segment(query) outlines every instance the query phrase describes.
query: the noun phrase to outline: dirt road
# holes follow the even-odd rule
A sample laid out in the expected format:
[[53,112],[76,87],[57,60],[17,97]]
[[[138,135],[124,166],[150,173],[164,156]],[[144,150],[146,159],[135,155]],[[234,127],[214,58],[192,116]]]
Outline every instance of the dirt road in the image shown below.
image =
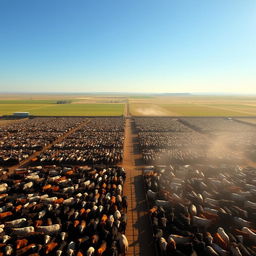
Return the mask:
[[136,149],[137,135],[132,132],[133,121],[128,117],[126,120],[125,132],[124,151],[124,157],[122,165],[125,169],[127,173],[127,178],[124,187],[124,194],[128,196],[128,220],[126,234],[129,244],[128,256],[132,255],[135,256],[154,256],[154,246],[152,238],[152,233],[151,228],[147,214],[147,207],[145,199],[145,193],[143,185],[142,169],[141,156]]

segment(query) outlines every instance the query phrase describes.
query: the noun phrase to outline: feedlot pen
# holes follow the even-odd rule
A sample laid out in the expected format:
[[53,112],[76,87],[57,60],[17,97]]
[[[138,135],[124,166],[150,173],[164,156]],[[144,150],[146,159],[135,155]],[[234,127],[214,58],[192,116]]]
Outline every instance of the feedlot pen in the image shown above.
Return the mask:
[[[145,167],[142,154],[139,149],[138,131],[135,131],[135,120],[126,116],[124,134],[123,160],[120,165],[126,170],[126,181],[124,185],[124,195],[126,195],[128,199],[127,219],[127,226],[125,234],[129,243],[129,247],[127,255],[142,256],[148,256],[155,255],[155,246],[152,234],[152,226],[147,213],[148,209],[142,172],[143,167]],[[233,145],[234,137],[239,141],[238,148],[232,148],[236,157],[241,157],[244,161],[244,165],[251,165],[255,166],[255,162],[248,158],[254,156],[251,151],[246,152],[246,155],[235,152],[245,145],[243,145],[244,137],[238,133],[234,136],[234,135],[239,129],[235,125],[240,122],[244,124],[247,128],[247,123],[243,121],[238,121],[234,119],[233,132],[233,133],[227,132],[225,126],[220,126],[212,127],[213,124],[209,124],[209,119],[206,123],[202,122],[205,118],[185,118],[179,121],[184,127],[185,130],[176,132],[176,138],[184,137],[182,133],[186,134],[187,130],[185,129],[191,129],[190,133],[194,136],[196,143],[201,142],[197,139],[201,136],[214,142],[211,154],[215,153],[215,149],[224,148],[226,152],[230,152],[230,145]],[[74,133],[84,125],[91,122],[87,119],[77,126],[64,133],[54,141],[46,146],[40,151],[38,151],[19,164],[9,168],[10,173],[21,166],[29,165],[33,159],[43,152],[49,149],[53,145],[61,142],[70,135]],[[159,143],[161,138],[164,142],[169,133],[175,133],[175,131],[166,130],[158,132],[157,136]],[[255,133],[251,131],[251,128],[256,126],[254,124],[250,124],[247,129],[247,137],[249,136],[250,141],[253,141]],[[145,138],[151,134],[153,130],[149,132],[141,130],[141,134],[146,133]],[[253,152],[256,156],[256,148],[253,144],[250,149],[254,150]],[[224,145],[223,138],[228,139]],[[225,120],[226,124],[231,120]],[[205,144],[205,139],[201,141]],[[248,156],[248,152],[252,154]]]
[[[154,243],[152,237],[152,232],[147,213],[148,208],[146,202],[144,185],[142,173],[142,169],[143,165],[141,161],[141,155],[136,147],[137,135],[133,130],[134,122],[131,118],[126,118],[124,125],[124,131],[125,135],[123,160],[120,164],[126,171],[127,178],[124,187],[124,195],[126,195],[128,199],[127,222],[127,226],[125,234],[129,243],[129,247],[127,255],[145,255],[149,256],[154,255]],[[43,153],[60,143],[88,123],[90,123],[90,119],[88,117],[78,125],[74,127],[57,138],[52,142],[42,147],[42,149],[35,152],[26,159],[15,165],[8,167],[8,173],[11,174],[17,169],[33,165],[35,160]],[[2,179],[6,178],[5,174]]]

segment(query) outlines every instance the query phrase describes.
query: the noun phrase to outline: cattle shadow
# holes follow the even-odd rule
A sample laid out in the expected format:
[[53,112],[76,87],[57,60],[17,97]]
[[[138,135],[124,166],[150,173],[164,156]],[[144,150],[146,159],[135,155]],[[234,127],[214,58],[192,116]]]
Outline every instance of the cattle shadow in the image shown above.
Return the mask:
[[138,215],[137,222],[133,225],[136,230],[137,228],[138,232],[138,240],[140,251],[139,255],[144,256],[151,256],[155,255],[154,250],[154,245],[152,231],[152,227],[150,223],[149,218],[147,214],[148,208],[145,193],[144,182],[142,174],[134,177],[134,179],[135,195],[137,204],[136,205],[136,214]]
[[139,158],[134,160],[136,168],[137,167],[143,167],[144,166],[144,162],[143,159]]
[[139,148],[138,138],[134,137],[136,138],[133,138],[133,151],[135,158],[135,166],[138,167],[145,165],[144,160],[143,162],[140,146]]

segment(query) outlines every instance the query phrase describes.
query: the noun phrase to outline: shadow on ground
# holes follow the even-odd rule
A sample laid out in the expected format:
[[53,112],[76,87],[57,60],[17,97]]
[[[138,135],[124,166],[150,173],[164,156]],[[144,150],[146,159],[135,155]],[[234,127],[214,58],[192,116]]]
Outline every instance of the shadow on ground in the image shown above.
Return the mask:
[[137,222],[133,224],[135,228],[138,229],[139,235],[138,240],[140,247],[140,255],[143,256],[151,256],[155,255],[154,252],[154,246],[152,234],[152,228],[150,224],[148,215],[147,214],[147,210],[148,208],[145,196],[145,192],[144,183],[142,175],[139,175],[134,177],[134,183],[136,200],[137,202],[136,209],[138,216]]

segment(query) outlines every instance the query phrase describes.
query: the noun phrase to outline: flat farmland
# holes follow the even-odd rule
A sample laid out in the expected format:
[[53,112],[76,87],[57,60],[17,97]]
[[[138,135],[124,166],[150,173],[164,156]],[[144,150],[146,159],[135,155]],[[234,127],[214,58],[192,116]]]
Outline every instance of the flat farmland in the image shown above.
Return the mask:
[[[232,116],[245,117],[256,116],[256,97],[240,97],[212,96],[154,96],[108,95],[110,96],[102,95],[33,95],[19,96],[6,97],[0,96],[0,115],[9,115],[15,112],[30,112],[31,115],[54,116],[118,116],[124,114],[125,105],[128,101],[130,114],[134,116],[221,116]],[[70,102],[69,104],[56,104],[59,100],[64,100]]]
[[37,99],[38,100],[28,99],[19,99],[15,100],[15,99],[4,100],[0,99],[0,104],[56,104],[57,102],[57,100],[44,100],[42,99],[43,100]]
[[215,104],[217,105],[199,104],[160,104],[160,107],[172,113],[172,112],[180,116],[255,116],[256,114],[256,108],[252,109],[249,111],[242,105],[223,105]]
[[50,104],[46,103],[42,104],[43,103],[29,104],[12,103],[2,104],[2,101],[0,104],[0,115],[9,115],[15,112],[30,112],[31,115],[50,116],[118,116],[123,114],[124,108],[124,104]]
[[256,125],[256,118],[248,118],[250,117],[246,118],[247,117],[243,118],[245,117],[241,118],[236,118],[237,120],[251,124]]
[[207,104],[199,102],[200,103],[189,103],[191,102],[183,103],[162,103],[154,101],[151,103],[136,103],[130,102],[130,111],[131,115],[138,116],[256,116],[256,105],[250,105],[245,103],[229,104]]
[[136,116],[256,116],[256,97],[229,96],[231,97],[221,96],[186,96],[182,97],[178,96],[160,96],[152,98],[129,98],[130,108],[130,114]]
[[132,115],[137,116],[256,116],[256,107],[248,107],[241,105],[229,106],[231,105],[218,105],[196,104],[159,104],[137,103],[132,103],[130,106],[130,111]]

